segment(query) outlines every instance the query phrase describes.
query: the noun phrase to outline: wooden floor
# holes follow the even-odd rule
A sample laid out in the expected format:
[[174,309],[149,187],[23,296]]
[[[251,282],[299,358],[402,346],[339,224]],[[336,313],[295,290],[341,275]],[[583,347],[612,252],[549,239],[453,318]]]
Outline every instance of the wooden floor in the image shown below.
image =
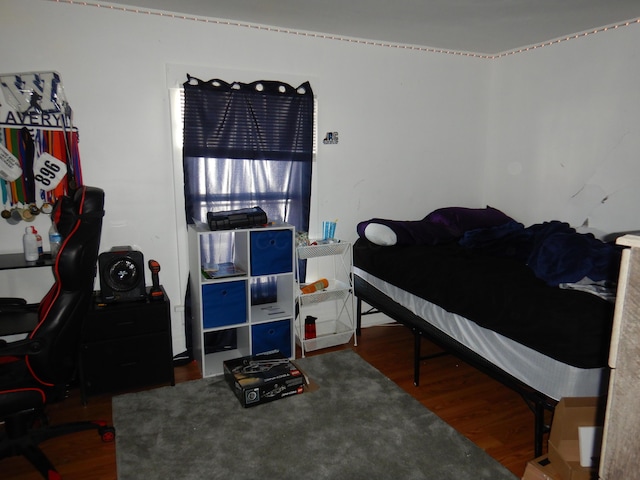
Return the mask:
[[[474,442],[520,478],[523,474],[527,460],[533,459],[533,414],[519,395],[450,355],[443,356],[423,362],[420,387],[413,386],[412,352],[413,338],[409,330],[396,324],[364,328],[357,347],[347,345],[330,349],[352,348],[366,360],[454,428]],[[117,479],[114,443],[103,443],[95,431],[77,433],[42,443],[42,448],[57,468],[65,480],[113,480]],[[104,419],[111,422],[111,395],[91,396],[87,405],[82,407],[78,390],[74,389],[66,401],[51,407],[48,413],[52,424],[88,419]],[[15,457],[0,461],[0,479],[28,480],[41,478],[24,459]],[[200,378],[196,363],[176,367],[176,381],[180,382]],[[424,342],[423,352],[436,348]],[[321,354],[329,350],[321,350],[310,354]]]

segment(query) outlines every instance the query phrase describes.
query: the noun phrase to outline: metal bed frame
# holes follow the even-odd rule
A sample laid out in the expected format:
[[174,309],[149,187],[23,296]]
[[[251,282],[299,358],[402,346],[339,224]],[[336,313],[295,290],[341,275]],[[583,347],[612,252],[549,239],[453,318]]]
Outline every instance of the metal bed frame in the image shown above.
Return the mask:
[[[534,457],[542,456],[544,436],[550,429],[550,425],[545,422],[545,411],[554,412],[557,401],[534,389],[504,371],[475,352],[447,335],[387,296],[358,276],[354,274],[354,287],[357,300],[357,325],[356,334],[360,334],[362,316],[377,313],[382,313],[411,329],[414,336],[414,385],[418,386],[420,378],[420,361],[451,353],[467,363],[518,393],[522,397],[534,414]],[[445,351],[429,355],[421,356],[421,338],[427,338]],[[362,305],[363,301],[373,308],[363,311]]]

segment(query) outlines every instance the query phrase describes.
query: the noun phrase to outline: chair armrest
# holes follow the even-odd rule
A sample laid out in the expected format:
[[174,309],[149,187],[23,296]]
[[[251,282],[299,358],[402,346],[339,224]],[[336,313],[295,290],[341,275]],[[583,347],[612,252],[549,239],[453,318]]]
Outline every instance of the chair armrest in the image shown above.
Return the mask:
[[38,303],[34,303],[28,304],[25,299],[14,298],[10,298],[0,298],[0,315],[11,314],[19,314],[25,312],[37,312],[39,305]]
[[13,356],[35,355],[42,351],[44,346],[43,340],[33,340],[26,338],[28,339],[19,340],[12,342],[8,342],[0,343],[0,357]]
[[37,304],[34,309],[31,305],[25,305],[21,306],[0,306],[0,337],[10,335],[29,333],[38,325],[38,317]]
[[22,298],[8,297],[0,297],[0,307],[7,305],[5,306],[13,305],[11,306],[21,305],[25,305],[27,304],[26,300]]

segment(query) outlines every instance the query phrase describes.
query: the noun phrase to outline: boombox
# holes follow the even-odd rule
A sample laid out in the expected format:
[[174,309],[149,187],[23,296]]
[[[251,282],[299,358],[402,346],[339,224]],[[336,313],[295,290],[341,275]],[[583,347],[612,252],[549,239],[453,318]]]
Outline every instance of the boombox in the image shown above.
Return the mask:
[[238,228],[245,228],[263,225],[267,224],[267,214],[258,206],[247,208],[228,211],[214,212],[207,212],[207,220],[210,230],[226,230]]
[[113,247],[110,251],[100,254],[98,260],[101,296],[103,302],[133,301],[146,299],[146,288],[144,272],[144,257],[142,252],[134,250],[130,247]]

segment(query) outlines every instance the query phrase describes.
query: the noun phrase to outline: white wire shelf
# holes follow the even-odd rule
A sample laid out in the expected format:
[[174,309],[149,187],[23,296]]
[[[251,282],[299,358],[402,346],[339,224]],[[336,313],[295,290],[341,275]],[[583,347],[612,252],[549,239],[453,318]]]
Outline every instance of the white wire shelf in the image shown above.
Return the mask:
[[351,291],[349,285],[343,282],[335,280],[329,280],[329,287],[323,290],[311,293],[299,295],[298,299],[302,305],[310,305],[332,300],[338,300],[346,298],[350,295]]
[[297,247],[298,257],[299,259],[303,259],[326,256],[333,255],[338,255],[342,254],[349,248],[350,244],[346,242],[342,243],[334,243],[314,245],[304,246]]
[[324,325],[324,330],[329,329],[323,333],[319,333],[317,337],[312,339],[300,339],[297,335],[296,341],[299,345],[304,346],[304,351],[313,351],[347,343],[349,342],[354,333],[354,328],[339,321],[334,321],[332,322],[325,322],[318,324],[318,328],[323,328],[322,325]]

